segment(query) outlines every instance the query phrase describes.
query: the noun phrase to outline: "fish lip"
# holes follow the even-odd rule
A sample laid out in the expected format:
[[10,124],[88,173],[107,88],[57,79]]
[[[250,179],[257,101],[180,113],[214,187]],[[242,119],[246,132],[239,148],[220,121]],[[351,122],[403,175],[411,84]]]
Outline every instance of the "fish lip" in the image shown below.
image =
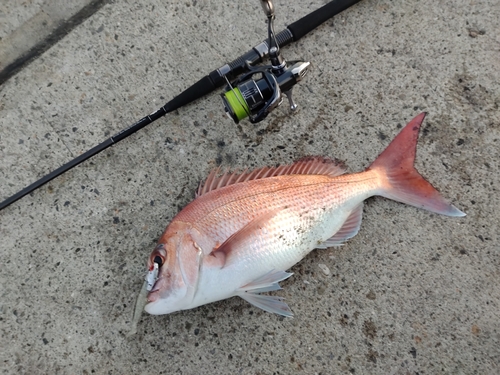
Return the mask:
[[154,302],[159,299],[159,290],[154,290],[156,291],[150,291],[147,297],[147,300],[149,303]]
[[157,300],[159,298],[160,282],[163,278],[161,277],[159,277],[156,281],[151,290],[148,294],[147,297],[148,302],[153,302]]

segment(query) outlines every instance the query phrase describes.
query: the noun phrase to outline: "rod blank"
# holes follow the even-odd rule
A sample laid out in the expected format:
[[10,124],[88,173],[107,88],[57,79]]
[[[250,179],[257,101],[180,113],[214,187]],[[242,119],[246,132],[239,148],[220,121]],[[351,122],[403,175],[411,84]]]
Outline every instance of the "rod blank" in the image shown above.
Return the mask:
[[[247,62],[251,65],[261,62],[268,54],[266,41],[264,41],[233,61],[218,69],[213,71],[154,112],[84,153],[53,171],[0,203],[1,210],[42,186],[65,172],[75,167],[88,159],[129,136],[165,115],[210,93],[225,83],[225,75],[229,80],[245,71]],[[329,19],[361,0],[334,0],[293,23],[276,35],[280,47],[285,46],[299,39]]]

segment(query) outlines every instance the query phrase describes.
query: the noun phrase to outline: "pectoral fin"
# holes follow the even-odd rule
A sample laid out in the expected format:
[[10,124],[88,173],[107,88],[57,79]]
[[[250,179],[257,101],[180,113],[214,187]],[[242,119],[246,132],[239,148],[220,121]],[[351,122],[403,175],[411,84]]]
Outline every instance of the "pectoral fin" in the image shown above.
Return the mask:
[[293,317],[293,314],[290,309],[288,305],[282,301],[284,299],[281,297],[263,295],[251,293],[248,292],[239,296],[244,299],[251,304],[263,310],[268,312],[273,313],[287,317]]
[[224,268],[226,266],[232,254],[236,252],[239,249],[243,248],[248,245],[247,241],[251,240],[253,234],[262,230],[267,223],[275,216],[278,210],[271,210],[251,221],[238,231],[233,234],[210,254],[221,260]]
[[279,290],[281,289],[279,282],[286,279],[292,275],[292,273],[288,273],[284,271],[277,271],[273,270],[248,284],[238,289],[237,294],[239,296],[251,304],[265,311],[292,318],[293,314],[287,304],[283,302],[283,297],[264,295],[258,294],[260,293]]

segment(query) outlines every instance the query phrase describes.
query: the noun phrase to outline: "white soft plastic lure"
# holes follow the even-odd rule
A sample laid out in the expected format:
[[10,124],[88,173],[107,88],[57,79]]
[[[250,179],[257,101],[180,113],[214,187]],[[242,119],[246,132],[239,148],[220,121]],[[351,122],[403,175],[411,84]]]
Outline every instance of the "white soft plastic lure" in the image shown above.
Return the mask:
[[200,185],[195,200],[186,206],[169,224],[148,260],[148,274],[145,284],[149,292],[145,309],[149,314],[166,314],[237,296],[264,310],[286,316],[292,316],[290,309],[279,297],[260,294],[280,289],[278,283],[292,275],[286,271],[314,249],[339,245],[359,232],[362,216],[362,204],[365,199],[378,195],[448,216],[464,216],[465,214],[445,201],[435,188],[414,169],[414,160],[419,130],[426,113],[422,113],[412,120],[391,143],[383,153],[362,173],[346,174],[341,162],[322,157],[308,157],[286,166],[260,168],[251,172],[219,174],[217,170],[211,172],[204,184]]

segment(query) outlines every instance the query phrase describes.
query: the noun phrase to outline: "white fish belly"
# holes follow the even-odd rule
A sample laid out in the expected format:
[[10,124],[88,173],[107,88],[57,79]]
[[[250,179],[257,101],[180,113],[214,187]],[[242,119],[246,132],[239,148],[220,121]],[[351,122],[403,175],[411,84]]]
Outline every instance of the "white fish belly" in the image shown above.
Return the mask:
[[229,254],[224,267],[218,269],[201,266],[198,287],[190,308],[236,296],[239,288],[243,287],[267,273],[273,270],[286,271],[301,260],[316,247],[334,235],[341,227],[352,211],[363,199],[357,199],[353,198],[343,203],[340,207],[329,209],[322,208],[286,209],[279,212],[253,234],[239,243],[239,247]]

